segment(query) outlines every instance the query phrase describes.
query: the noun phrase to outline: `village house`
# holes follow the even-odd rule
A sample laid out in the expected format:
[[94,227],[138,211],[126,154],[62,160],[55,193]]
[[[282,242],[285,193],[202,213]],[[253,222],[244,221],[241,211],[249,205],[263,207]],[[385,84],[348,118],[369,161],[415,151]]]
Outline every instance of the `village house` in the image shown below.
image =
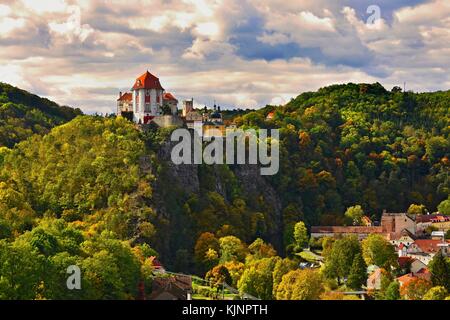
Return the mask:
[[437,240],[429,239],[417,239],[410,245],[406,247],[406,251],[403,251],[404,256],[410,257],[420,261],[426,265],[433,259],[434,255],[441,251],[442,251],[445,256],[449,256],[449,252],[448,248],[450,241]]
[[400,286],[401,287],[416,279],[422,279],[428,281],[432,280],[431,279],[431,275],[430,271],[426,268],[423,268],[416,272],[411,272],[405,275],[398,277],[397,280],[399,282]]
[[416,259],[406,256],[402,256],[398,258],[398,261],[399,267],[403,274],[412,273],[416,273],[420,270],[427,267],[424,263]]
[[177,275],[172,276],[162,277],[157,277],[153,279],[152,288],[152,292],[150,296],[150,300],[192,300],[192,278],[189,276]]
[[381,280],[383,272],[383,269],[379,268],[376,268],[369,276],[367,279],[367,290],[371,291],[372,290],[380,290],[381,288]]
[[403,229],[400,233],[398,237],[394,237],[390,240],[392,244],[398,248],[400,246],[402,246],[402,248],[410,245],[415,241],[416,237],[415,235],[408,230],[407,229]]
[[431,214],[427,215],[420,215],[416,216],[417,233],[422,234],[426,233],[427,228],[431,227],[436,230],[447,232],[450,228],[450,216],[446,216],[441,214]]

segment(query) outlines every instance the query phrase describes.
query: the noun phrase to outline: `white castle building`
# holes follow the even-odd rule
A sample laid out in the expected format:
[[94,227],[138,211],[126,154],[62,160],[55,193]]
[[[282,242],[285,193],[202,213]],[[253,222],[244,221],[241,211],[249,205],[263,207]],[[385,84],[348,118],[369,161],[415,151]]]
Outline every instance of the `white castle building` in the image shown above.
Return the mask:
[[148,71],[137,78],[131,90],[131,93],[120,93],[117,102],[117,114],[128,118],[139,124],[146,124],[156,120],[156,118],[170,115],[175,116],[177,113],[177,108],[178,100],[170,93],[166,93],[159,80],[159,79]]

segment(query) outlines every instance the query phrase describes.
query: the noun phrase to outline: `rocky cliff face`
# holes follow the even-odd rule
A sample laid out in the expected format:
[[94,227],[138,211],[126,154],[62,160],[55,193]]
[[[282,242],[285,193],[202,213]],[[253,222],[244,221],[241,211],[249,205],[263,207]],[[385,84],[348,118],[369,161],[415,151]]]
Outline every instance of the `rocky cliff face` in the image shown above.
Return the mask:
[[242,187],[243,191],[247,194],[248,197],[262,197],[265,203],[270,206],[269,215],[269,220],[273,221],[273,227],[268,230],[272,244],[276,247],[278,251],[283,250],[282,245],[282,205],[280,197],[270,183],[261,175],[259,166],[246,164],[244,165],[238,165],[234,166],[233,171]]
[[[226,202],[230,201],[227,191],[227,180],[223,175],[220,166],[213,165],[208,167],[208,175],[214,183],[206,189],[202,182],[199,165],[189,164],[175,165],[171,160],[171,151],[176,142],[166,141],[161,146],[156,155],[159,166],[155,173],[156,179],[154,185],[153,204],[156,214],[170,221],[180,221],[176,224],[179,230],[166,230],[169,234],[173,232],[181,233],[190,226],[181,208],[186,200],[194,195],[200,197],[202,192],[214,191],[221,195]],[[277,250],[282,251],[282,206],[280,198],[266,178],[260,174],[260,168],[256,165],[233,165],[229,167],[237,182],[243,198],[248,199],[247,204],[251,206],[256,203],[264,203],[265,209],[265,218],[267,222],[267,239],[274,245]],[[165,250],[172,251],[178,248],[168,234],[168,239],[164,239],[161,244]],[[174,229],[173,224],[169,229]]]

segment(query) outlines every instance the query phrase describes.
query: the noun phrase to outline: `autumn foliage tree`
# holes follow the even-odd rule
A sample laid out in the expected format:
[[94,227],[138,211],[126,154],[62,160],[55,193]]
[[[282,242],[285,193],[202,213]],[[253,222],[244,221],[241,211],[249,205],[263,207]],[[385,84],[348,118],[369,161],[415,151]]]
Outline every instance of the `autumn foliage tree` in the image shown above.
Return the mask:
[[303,270],[293,270],[284,275],[277,289],[276,298],[278,300],[318,300],[324,290],[322,277],[319,271],[308,269]]

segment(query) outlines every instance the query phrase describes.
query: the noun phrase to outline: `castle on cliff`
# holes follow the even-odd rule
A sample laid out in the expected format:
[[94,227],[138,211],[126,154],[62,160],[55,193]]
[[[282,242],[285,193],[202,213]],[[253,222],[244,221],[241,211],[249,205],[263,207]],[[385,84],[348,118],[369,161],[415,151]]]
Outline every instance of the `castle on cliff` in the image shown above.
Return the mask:
[[180,115],[178,113],[178,101],[172,93],[165,91],[160,82],[159,78],[154,75],[147,70],[147,71],[136,79],[131,89],[131,92],[119,93],[119,97],[117,100],[117,115],[124,117],[137,124],[142,125],[153,123],[161,127],[174,126],[185,126],[190,129],[194,129],[196,123],[201,125],[204,132],[214,132],[214,135],[224,135],[226,127],[222,118],[222,114],[219,106],[214,105],[211,111],[206,108],[198,110],[194,109],[194,102],[193,98],[182,102],[182,111]]
[[131,89],[131,92],[119,93],[119,97],[117,100],[117,115],[121,115],[138,124],[147,124],[158,119],[158,118],[166,116],[177,116],[178,108],[177,110],[178,100],[169,92],[165,92],[158,78],[148,71],[136,79],[134,84]]

